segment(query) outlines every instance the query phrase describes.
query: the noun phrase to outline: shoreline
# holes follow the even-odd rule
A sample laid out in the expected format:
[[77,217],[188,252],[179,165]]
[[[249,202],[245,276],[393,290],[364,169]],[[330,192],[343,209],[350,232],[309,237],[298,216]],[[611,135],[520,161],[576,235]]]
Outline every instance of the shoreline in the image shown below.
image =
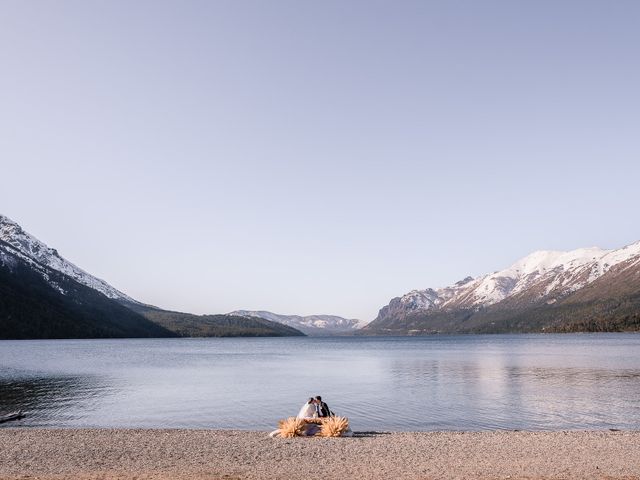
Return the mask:
[[350,478],[383,479],[478,479],[521,478],[534,479],[565,478],[640,479],[640,430],[490,431],[370,432],[356,431],[353,438],[309,438],[271,439],[266,431],[233,430],[66,428],[4,427],[0,429],[0,479],[143,479],[153,480],[178,479],[316,479],[328,480]]
[[[263,434],[267,435],[279,426],[274,425],[272,429],[255,429],[203,427],[178,427],[164,426],[160,427],[148,426],[125,427],[93,426],[63,426],[19,425],[25,416],[18,420],[0,424],[0,438],[3,431],[9,430],[18,431],[36,430],[43,431],[101,431],[124,432],[145,431],[150,433],[155,431],[164,432],[180,431],[193,432],[202,432]],[[467,430],[361,430],[354,431],[354,437],[362,438],[371,435],[408,434],[422,435],[427,434],[441,434],[518,433],[543,434],[561,433],[621,433],[640,434],[640,429],[626,428],[567,428],[555,430],[541,430],[495,428],[497,429]]]

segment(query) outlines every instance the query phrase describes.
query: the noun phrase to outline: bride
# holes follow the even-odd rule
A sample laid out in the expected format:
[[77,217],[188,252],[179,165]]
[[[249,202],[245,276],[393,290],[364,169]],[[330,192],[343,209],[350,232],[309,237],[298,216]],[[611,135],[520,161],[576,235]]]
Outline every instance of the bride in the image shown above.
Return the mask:
[[312,396],[302,407],[299,412],[297,416],[298,419],[313,418],[316,414],[316,406],[315,401]]

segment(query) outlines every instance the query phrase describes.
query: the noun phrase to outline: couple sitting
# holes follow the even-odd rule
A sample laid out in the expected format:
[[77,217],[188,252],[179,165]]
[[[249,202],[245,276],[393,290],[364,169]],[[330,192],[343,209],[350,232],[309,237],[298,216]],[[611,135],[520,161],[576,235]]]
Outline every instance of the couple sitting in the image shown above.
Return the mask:
[[321,396],[317,395],[315,398],[311,397],[302,407],[300,411],[297,416],[297,418],[302,419],[306,419],[327,417],[334,416],[333,411],[332,413],[327,404],[323,402]]
[[268,435],[273,438],[277,437],[281,438],[304,437],[320,436],[321,437],[349,437],[354,435],[350,428],[348,419],[344,417],[336,416],[322,399],[319,395],[311,398],[305,403],[296,417],[290,417],[285,420],[280,420],[278,429]]

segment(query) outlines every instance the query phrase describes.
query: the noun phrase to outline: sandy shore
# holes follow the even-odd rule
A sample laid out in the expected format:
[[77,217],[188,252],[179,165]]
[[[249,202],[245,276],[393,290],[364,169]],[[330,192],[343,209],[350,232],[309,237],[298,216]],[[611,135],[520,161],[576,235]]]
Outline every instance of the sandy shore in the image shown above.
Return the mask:
[[359,433],[353,438],[324,439],[319,438],[270,439],[265,432],[194,430],[121,430],[91,429],[77,430],[0,428],[0,479],[170,479],[346,479],[439,479],[448,478],[471,479],[504,479],[508,478],[549,479],[599,478],[604,479],[640,479],[640,432],[503,432]]

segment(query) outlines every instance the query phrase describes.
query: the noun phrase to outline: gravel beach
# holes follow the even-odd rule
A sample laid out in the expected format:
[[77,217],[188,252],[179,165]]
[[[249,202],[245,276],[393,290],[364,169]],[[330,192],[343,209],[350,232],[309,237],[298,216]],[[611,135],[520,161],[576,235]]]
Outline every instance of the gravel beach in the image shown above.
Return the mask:
[[450,479],[505,479],[509,478],[548,479],[600,478],[605,479],[640,479],[640,431],[503,432],[442,432],[408,433],[357,432],[355,437],[331,439],[317,438],[272,439],[264,432],[198,430],[54,429],[0,428],[0,479],[308,479]]

